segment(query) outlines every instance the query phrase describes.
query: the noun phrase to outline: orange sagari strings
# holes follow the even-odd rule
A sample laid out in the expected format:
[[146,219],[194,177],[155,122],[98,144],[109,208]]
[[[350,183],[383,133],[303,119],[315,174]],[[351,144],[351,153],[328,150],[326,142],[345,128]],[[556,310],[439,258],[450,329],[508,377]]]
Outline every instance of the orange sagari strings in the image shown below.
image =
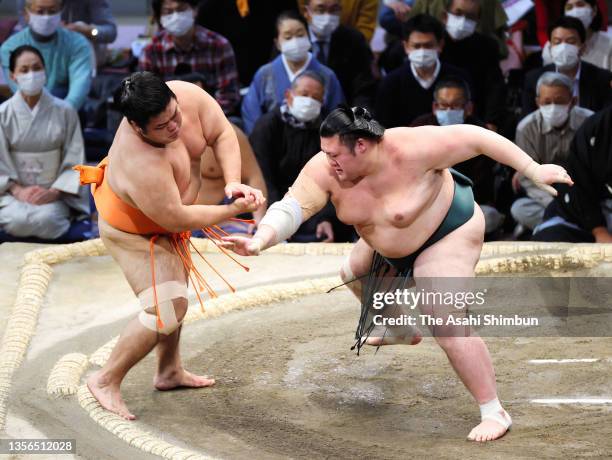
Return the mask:
[[[84,165],[76,165],[73,169],[79,172],[81,185],[91,184],[95,202],[100,214],[109,224],[118,229],[126,232],[144,235],[154,233],[149,240],[150,263],[157,324],[158,328],[163,328],[164,324],[160,316],[156,285],[154,250],[156,240],[161,236],[168,236],[170,244],[179,257],[187,273],[196,293],[202,312],[206,311],[200,293],[206,290],[210,297],[217,297],[216,293],[195,266],[191,256],[190,245],[207,265],[219,276],[232,292],[236,290],[205,257],[197,249],[191,240],[191,232],[172,233],[158,226],[139,210],[122,201],[112,190],[105,181],[105,171],[109,158],[105,158],[99,165],[95,167]],[[248,272],[248,267],[240,263],[218,244],[227,233],[215,224],[214,228],[208,227],[202,229],[206,235],[220,251]],[[254,224],[254,221],[235,218],[231,220]],[[248,14],[248,2],[245,0],[247,7]]]

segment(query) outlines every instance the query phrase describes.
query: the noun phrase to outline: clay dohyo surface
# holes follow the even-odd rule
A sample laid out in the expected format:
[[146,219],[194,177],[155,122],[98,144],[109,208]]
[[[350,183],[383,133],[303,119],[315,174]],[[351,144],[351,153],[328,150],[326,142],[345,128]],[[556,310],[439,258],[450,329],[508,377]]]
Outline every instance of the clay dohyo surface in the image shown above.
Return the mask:
[[[433,339],[427,338],[418,345],[363,349],[360,357],[350,351],[359,306],[346,289],[329,294],[318,294],[187,324],[182,333],[182,351],[185,368],[215,377],[218,383],[210,389],[157,392],[151,387],[156,358],[149,356],[132,370],[123,384],[124,398],[132,412],[138,415],[138,426],[176,445],[220,458],[407,458],[419,455],[434,458],[509,458],[606,457],[612,452],[612,405],[536,405],[530,401],[539,398],[612,398],[612,338],[486,338],[496,369],[500,397],[515,421],[510,433],[497,442],[480,445],[464,440],[468,432],[479,420],[478,409]],[[153,458],[123,442],[93,422],[73,398],[51,398],[46,392],[46,381],[54,364],[67,353],[79,352],[89,355],[117,334],[139,308],[109,256],[76,259],[56,267],[26,360],[14,376],[6,431],[8,437],[42,435],[49,438],[75,438],[79,458]],[[250,260],[251,273],[240,273],[221,259],[212,258],[225,272],[234,271],[237,288],[334,275],[343,257],[269,255]],[[529,359],[598,358],[596,363],[532,364]],[[610,273],[607,264],[598,264],[595,271],[600,275]],[[10,286],[3,286],[5,296],[15,295]],[[578,267],[576,273],[585,275],[590,271]],[[85,376],[98,367],[90,365]]]

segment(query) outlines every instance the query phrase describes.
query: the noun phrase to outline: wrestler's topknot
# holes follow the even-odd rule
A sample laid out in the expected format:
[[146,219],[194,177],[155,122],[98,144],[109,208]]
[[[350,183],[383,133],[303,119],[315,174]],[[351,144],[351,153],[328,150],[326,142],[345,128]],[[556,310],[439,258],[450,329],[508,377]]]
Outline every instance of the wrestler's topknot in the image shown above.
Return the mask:
[[375,120],[367,109],[362,107],[352,107],[342,104],[332,111],[323,121],[320,128],[320,137],[332,137],[337,134],[343,144],[347,145],[352,152],[358,138],[364,138],[374,140],[379,140],[384,135],[385,129],[377,120]]

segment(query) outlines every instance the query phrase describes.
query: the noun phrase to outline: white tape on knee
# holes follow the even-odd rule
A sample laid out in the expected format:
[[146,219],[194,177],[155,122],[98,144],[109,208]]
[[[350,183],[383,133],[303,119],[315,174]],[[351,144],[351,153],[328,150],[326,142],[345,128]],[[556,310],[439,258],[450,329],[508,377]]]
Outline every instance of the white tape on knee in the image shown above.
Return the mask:
[[355,277],[352,271],[350,263],[350,253],[344,260],[342,265],[340,275],[341,273],[341,279],[346,283],[353,281]]
[[168,301],[160,302],[158,306],[161,320],[163,324],[163,328],[158,328],[157,323],[157,318],[156,314],[148,312],[144,310],[139,314],[139,320],[143,326],[150,330],[158,332],[165,335],[171,335],[180,325],[182,322],[177,321],[176,313],[172,301]]
[[286,196],[281,200],[276,202],[269,207],[265,215],[259,225],[267,225],[273,228],[276,234],[276,240],[274,244],[284,241],[291,237],[298,229],[302,223],[302,210],[299,202],[294,197]]
[[168,281],[155,286],[160,317],[164,325],[162,329],[157,327],[157,317],[154,311],[149,314],[145,309],[151,310],[155,308],[155,293],[152,287],[141,292],[138,296],[143,310],[138,317],[141,324],[148,329],[167,335],[173,333],[180,325],[182,321],[178,322],[172,299],[187,298],[187,284],[176,281]]

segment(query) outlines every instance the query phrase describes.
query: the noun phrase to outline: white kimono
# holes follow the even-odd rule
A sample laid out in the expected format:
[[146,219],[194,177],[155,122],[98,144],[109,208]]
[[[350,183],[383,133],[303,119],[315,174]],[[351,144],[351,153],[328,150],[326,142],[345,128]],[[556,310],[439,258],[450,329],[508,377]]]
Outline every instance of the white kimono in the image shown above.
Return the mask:
[[[20,92],[15,93],[11,98],[0,105],[0,228],[11,235],[18,237],[34,237],[52,239],[59,237],[68,230],[72,214],[80,215],[89,214],[89,198],[85,189],[79,186],[78,173],[72,170],[73,166],[84,162],[84,145],[77,113],[69,104],[49,94],[47,90],[43,90],[40,100],[34,108],[30,109]],[[34,205],[19,201],[8,193],[11,180],[23,186],[38,185],[45,188],[54,188],[64,192],[58,201],[43,205]]]

